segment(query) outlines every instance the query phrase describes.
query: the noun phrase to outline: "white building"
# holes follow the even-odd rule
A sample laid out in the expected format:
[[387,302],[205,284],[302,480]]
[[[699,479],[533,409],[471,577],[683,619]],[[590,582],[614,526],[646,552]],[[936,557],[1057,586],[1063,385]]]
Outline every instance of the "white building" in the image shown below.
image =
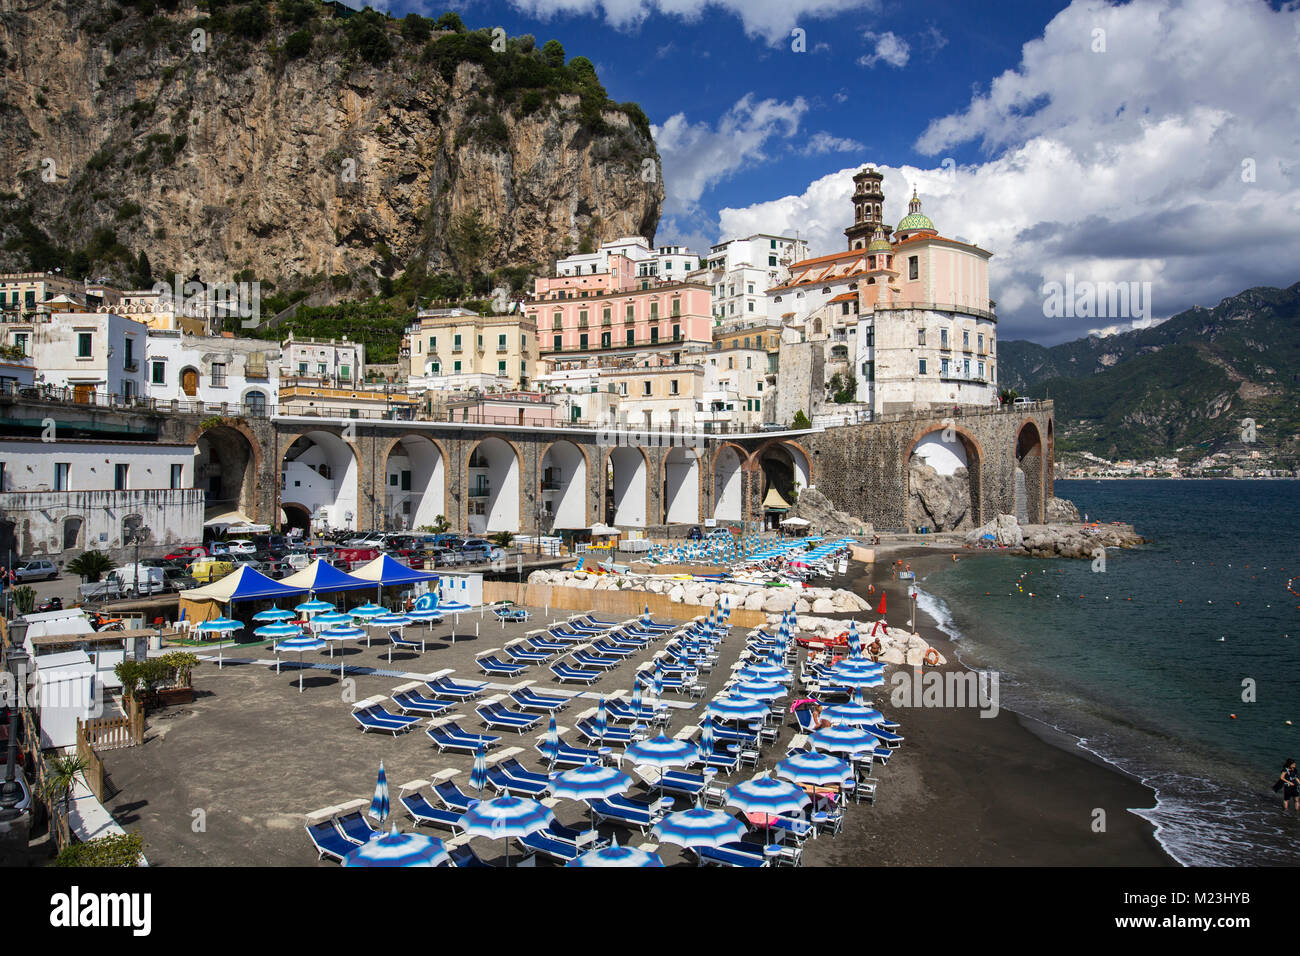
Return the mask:
[[0,542],[0,553],[11,551],[19,557],[55,556],[90,548],[115,550],[127,546],[135,531],[144,530],[146,545],[170,545],[201,539],[204,511],[203,492],[194,487],[194,445],[147,442],[108,442],[92,440],[43,441],[38,438],[0,438],[0,535],[11,521],[11,539]]
[[344,387],[363,381],[365,372],[365,349],[363,343],[349,340],[346,335],[340,340],[295,339],[292,334],[281,345],[280,375],[282,379],[311,379],[323,384],[332,384]]
[[712,247],[700,273],[691,278],[704,282],[712,287],[712,308],[715,321],[723,324],[761,319],[767,314],[766,290],[787,280],[791,263],[807,257],[807,244],[793,237],[765,234],[756,234],[748,237],[728,240]]
[[113,395],[126,401],[145,394],[144,361],[147,327],[131,319],[109,313],[57,313],[28,323],[6,323],[2,331],[8,345],[21,343],[33,360],[37,382],[70,390],[76,401],[107,403]]
[[684,282],[690,273],[697,271],[700,267],[700,256],[689,251],[685,246],[660,246],[649,259],[637,262],[637,275],[641,278],[656,278],[665,282]]
[[222,405],[259,417],[273,412],[277,404],[280,369],[280,349],[273,343],[230,336],[195,336],[172,330],[150,329],[147,335],[147,395],[159,402],[198,402],[218,410]]
[[621,256],[630,260],[637,265],[657,261],[656,255],[645,238],[635,237],[623,237],[601,244],[597,250],[591,253],[579,253],[557,260],[554,276],[577,276],[603,274],[611,271],[610,256]]

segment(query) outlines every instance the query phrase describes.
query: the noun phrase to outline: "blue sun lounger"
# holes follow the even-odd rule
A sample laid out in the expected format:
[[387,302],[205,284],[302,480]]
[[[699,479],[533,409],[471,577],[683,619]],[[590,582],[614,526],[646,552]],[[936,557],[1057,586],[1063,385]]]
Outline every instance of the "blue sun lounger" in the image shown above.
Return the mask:
[[393,714],[382,707],[380,703],[384,698],[378,697],[359,702],[353,705],[352,715],[361,727],[363,733],[372,730],[380,730],[395,734],[402,733],[410,730],[421,720],[418,716],[406,714]]
[[762,847],[752,844],[735,842],[716,848],[702,847],[692,848],[700,860],[706,864],[710,864],[731,867],[763,867],[772,865],[765,855]]
[[489,749],[501,741],[500,736],[471,734],[460,728],[458,724],[449,718],[441,718],[431,722],[427,734],[440,751],[451,750],[475,754],[480,746]]
[[341,832],[348,838],[359,845],[366,843],[376,833],[376,829],[364,815],[361,809],[357,808],[336,818],[336,822]]
[[620,622],[616,621],[610,621],[597,618],[593,613],[589,612],[580,618],[579,622],[592,627],[596,627],[608,630],[610,628],[618,626]]
[[411,789],[415,792],[399,794],[399,801],[417,825],[430,825],[443,827],[457,834],[462,829],[460,821],[461,813],[446,808],[433,806],[419,789],[425,785],[427,781],[416,781],[403,787],[403,790]]
[[509,622],[527,622],[530,618],[529,612],[526,609],[517,607],[502,607],[498,606],[492,608],[494,614],[501,620]]
[[407,638],[400,629],[392,629],[389,634],[390,642],[388,650],[388,659],[391,663],[393,648],[409,650],[424,653],[426,649],[426,643],[423,637],[419,639]]
[[599,656],[584,650],[575,650],[570,655],[570,660],[581,667],[607,670],[617,666],[621,663],[621,659],[613,659]]
[[577,721],[575,728],[580,735],[589,742],[605,745],[613,743],[628,744],[644,736],[640,727],[635,725],[630,728],[607,723],[604,734],[598,734],[593,718],[588,717]]
[[534,650],[522,641],[516,641],[507,644],[504,648],[504,652],[510,657],[512,661],[527,664],[538,663],[548,660],[553,654]]
[[888,749],[897,749],[904,740],[903,736],[891,732],[878,727],[868,727],[863,729],[868,733],[878,738]]
[[454,706],[454,702],[437,699],[421,694],[415,688],[423,686],[416,682],[395,689],[391,698],[403,713],[416,713],[430,716],[434,716]]
[[467,844],[452,847],[448,846],[447,850],[454,866],[459,868],[470,867],[490,867],[491,865],[480,859],[472,848]]
[[599,819],[638,828],[642,834],[648,833],[651,828],[662,819],[666,811],[672,804],[666,798],[662,801],[657,798],[649,804],[615,795],[604,799],[589,801],[589,806]]
[[[553,765],[559,767],[574,767],[583,766],[590,763],[598,763],[602,760],[599,750],[572,746],[561,739],[558,744]],[[549,758],[544,745],[540,740],[534,748],[545,757]]]
[[547,631],[548,637],[543,637],[539,635],[535,635],[529,638],[529,644],[534,650],[555,653],[559,653],[565,651],[570,646],[570,642],[558,640],[550,637]]
[[590,684],[599,679],[603,675],[600,671],[576,668],[565,661],[556,661],[549,666],[551,671],[562,683],[571,681]]
[[447,677],[442,677],[427,682],[426,685],[435,696],[448,698],[456,700],[468,700],[481,694],[488,686],[484,683],[475,682],[471,683],[459,682]]
[[650,789],[661,788],[664,792],[684,795],[691,798],[698,798],[703,792],[707,783],[706,775],[677,769],[664,770],[661,774],[653,768],[640,767],[636,770]]
[[547,828],[519,838],[518,842],[530,853],[539,853],[567,863],[588,851],[607,844],[609,842],[600,840],[596,830],[578,831],[561,825],[553,821]]
[[495,653],[490,651],[476,658],[476,663],[488,676],[506,676],[511,677],[519,675],[526,669],[527,665],[515,662],[505,662],[496,657]]
[[532,784],[540,784],[549,788],[551,780],[546,774],[527,770],[515,757],[510,757],[497,764],[497,769],[510,778]]
[[323,820],[309,821],[305,827],[310,839],[318,852],[318,860],[329,857],[339,862],[359,844],[343,835],[337,828],[334,819],[332,817]]
[[677,629],[679,625],[668,623],[663,623],[652,620],[641,619],[637,621],[636,626],[643,630],[663,633],[670,632]]
[[618,658],[625,658],[636,653],[637,648],[622,646],[613,643],[607,639],[602,639],[591,644],[591,650],[599,654],[612,656]]
[[611,720],[626,723],[635,723],[644,721],[654,722],[666,715],[643,703],[639,709],[634,711],[629,703],[619,698],[606,699],[607,716]]
[[436,776],[432,788],[434,794],[445,807],[449,811],[462,815],[470,809],[478,800],[466,794],[454,783],[447,779],[438,781]]
[[511,729],[520,734],[534,727],[541,719],[541,714],[527,714],[509,710],[500,703],[501,697],[494,697],[486,700],[477,707],[476,712],[486,727],[493,729]]
[[550,789],[549,781],[543,782],[516,778],[506,773],[499,766],[489,768],[487,775],[488,782],[494,789],[498,795],[508,795],[533,799],[539,799],[547,795]]
[[568,706],[570,699],[565,697],[542,695],[529,688],[520,688],[510,692],[509,696],[520,708],[550,712],[557,712]]

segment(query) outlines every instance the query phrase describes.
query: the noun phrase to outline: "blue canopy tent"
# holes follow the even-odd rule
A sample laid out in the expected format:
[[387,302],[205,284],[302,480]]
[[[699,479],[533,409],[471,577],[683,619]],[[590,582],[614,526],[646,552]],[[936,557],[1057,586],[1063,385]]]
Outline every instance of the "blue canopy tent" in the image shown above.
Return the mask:
[[372,586],[373,582],[359,579],[320,559],[316,559],[305,568],[284,578],[280,583],[294,587],[313,594],[360,589]]
[[411,585],[422,582],[429,583],[432,589],[436,590],[438,578],[438,574],[414,569],[402,564],[387,554],[381,555],[351,572],[351,577],[373,583],[376,588],[376,603],[384,586]]

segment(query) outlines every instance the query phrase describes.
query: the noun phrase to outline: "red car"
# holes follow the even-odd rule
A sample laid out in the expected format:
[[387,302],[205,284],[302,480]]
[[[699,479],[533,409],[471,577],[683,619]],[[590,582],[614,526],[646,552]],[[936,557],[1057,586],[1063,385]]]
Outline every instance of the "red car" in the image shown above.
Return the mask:
[[179,546],[170,553],[164,556],[164,560],[184,563],[188,563],[196,558],[206,557],[207,553],[206,549],[200,546]]

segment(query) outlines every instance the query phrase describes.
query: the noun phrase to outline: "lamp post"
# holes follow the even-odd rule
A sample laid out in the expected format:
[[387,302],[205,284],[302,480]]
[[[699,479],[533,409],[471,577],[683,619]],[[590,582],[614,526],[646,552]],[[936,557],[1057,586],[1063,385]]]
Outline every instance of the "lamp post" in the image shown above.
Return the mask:
[[7,763],[4,782],[0,790],[0,820],[9,821],[19,814],[15,809],[22,798],[22,789],[16,780],[17,740],[17,715],[25,688],[28,656],[22,648],[15,645],[10,647],[6,655],[6,664],[13,679],[12,692],[9,703]]

